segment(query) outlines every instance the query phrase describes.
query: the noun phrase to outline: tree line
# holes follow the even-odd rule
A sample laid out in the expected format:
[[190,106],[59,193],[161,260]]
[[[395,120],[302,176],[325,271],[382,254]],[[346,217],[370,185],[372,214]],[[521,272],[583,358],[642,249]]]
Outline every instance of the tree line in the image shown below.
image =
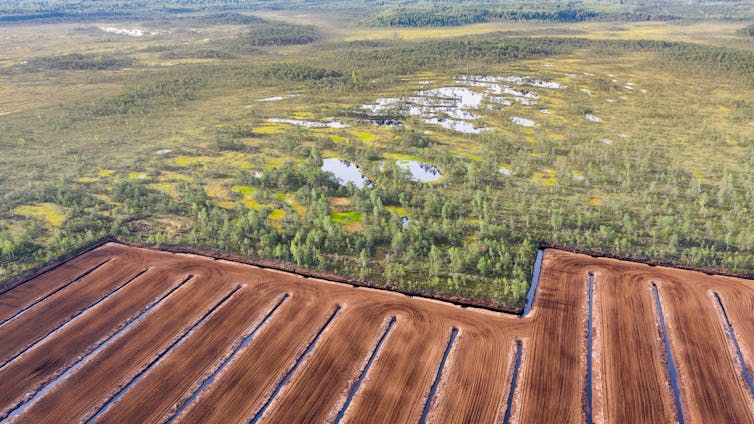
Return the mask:
[[539,5],[531,8],[520,7],[516,9],[510,8],[491,8],[472,5],[457,6],[451,5],[435,5],[427,8],[405,7],[395,8],[373,18],[368,23],[376,26],[397,27],[437,27],[456,26],[495,21],[525,21],[578,22],[595,18],[599,15],[596,11],[580,8],[567,7],[563,8]]

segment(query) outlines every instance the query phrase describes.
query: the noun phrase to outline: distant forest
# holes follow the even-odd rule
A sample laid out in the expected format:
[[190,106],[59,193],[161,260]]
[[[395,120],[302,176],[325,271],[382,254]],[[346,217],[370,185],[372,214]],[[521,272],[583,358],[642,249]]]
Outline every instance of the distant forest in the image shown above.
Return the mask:
[[748,25],[740,30],[740,34],[751,37],[754,37],[754,24],[750,24],[752,25]]
[[[620,0],[583,2],[546,2],[530,0],[499,3],[482,0],[426,1],[393,0],[375,1],[342,0],[338,1],[316,0],[175,0],[169,1],[141,0],[133,1],[111,0],[81,1],[45,0],[0,0],[0,23],[14,23],[34,21],[51,22],[66,22],[89,21],[106,18],[110,20],[131,20],[136,19],[151,20],[162,17],[193,12],[248,10],[330,9],[352,14],[370,25],[393,27],[434,27],[453,26],[494,21],[524,21],[579,22],[587,20],[620,21],[668,20],[687,19],[712,19],[742,20],[754,18],[754,6],[751,1],[703,1],[692,4],[675,0],[669,1],[637,3]],[[242,25],[249,22],[235,22]]]
[[535,20],[563,22],[579,22],[589,19],[593,19],[599,16],[597,12],[585,9],[568,7],[519,9],[455,6],[441,6],[433,8],[419,9],[408,7],[394,9],[373,19],[372,23],[380,26],[401,27],[454,26],[504,20],[504,21]]

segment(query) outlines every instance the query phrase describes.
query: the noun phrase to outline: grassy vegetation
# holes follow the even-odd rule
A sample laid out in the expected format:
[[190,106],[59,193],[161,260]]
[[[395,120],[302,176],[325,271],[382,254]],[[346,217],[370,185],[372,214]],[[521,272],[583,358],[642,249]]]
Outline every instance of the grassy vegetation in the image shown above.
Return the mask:
[[114,57],[107,55],[85,55],[84,54],[72,54],[57,56],[47,56],[33,59],[27,62],[24,71],[64,70],[95,70],[118,69],[128,66],[132,63],[127,60],[120,60]]
[[[145,21],[19,25],[7,27],[7,43],[0,44],[0,90],[15,93],[0,104],[0,280],[109,233],[143,241],[215,248],[363,278],[391,286],[488,298],[519,306],[527,291],[536,242],[545,240],[623,255],[754,272],[754,236],[751,205],[754,198],[754,46],[738,34],[741,22],[661,23],[626,22],[567,24],[514,23],[461,26],[445,32],[430,28],[391,29],[363,27],[350,10],[341,14],[295,14],[277,11],[254,17],[232,13],[174,13]],[[374,125],[361,106],[389,98],[416,97],[419,91],[460,86],[459,75],[496,77],[527,76],[562,85],[562,89],[516,86],[537,93],[533,106],[514,101],[505,106],[487,101],[473,112],[482,116],[473,123],[492,130],[466,135],[392,110],[379,119],[400,121],[402,126]],[[356,164],[373,185],[362,190],[342,186],[321,168],[323,158],[338,157]],[[410,159],[437,166],[443,178],[431,183],[417,182],[395,162]],[[141,29],[143,36],[113,35],[98,26]],[[515,124],[514,117],[535,122],[531,128]],[[296,121],[316,122],[316,127],[297,126]]]
[[738,32],[742,35],[750,37],[754,37],[754,24],[750,24],[739,30]]
[[359,212],[332,212],[332,221],[339,224],[352,224],[361,222],[363,219],[363,214]]

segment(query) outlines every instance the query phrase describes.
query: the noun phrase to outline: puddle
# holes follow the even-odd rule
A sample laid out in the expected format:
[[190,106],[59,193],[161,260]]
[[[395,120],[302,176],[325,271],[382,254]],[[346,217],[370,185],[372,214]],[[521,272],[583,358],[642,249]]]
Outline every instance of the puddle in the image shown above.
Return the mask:
[[481,104],[485,96],[484,94],[462,87],[444,87],[422,91],[417,91],[417,95],[429,98],[435,97],[441,99],[448,99],[453,100],[453,106],[460,109],[478,108]]
[[519,117],[511,117],[511,121],[516,124],[521,126],[528,127],[532,127],[536,125],[534,121],[527,119]]
[[539,99],[539,95],[535,92],[527,90],[518,90],[508,86],[505,86],[492,83],[482,83],[476,82],[468,81],[464,83],[471,86],[486,87],[489,93],[498,95],[503,94],[511,95],[512,96],[526,98],[534,100]]
[[[460,75],[455,82],[460,86],[450,86],[414,91],[412,96],[378,98],[373,103],[360,105],[360,109],[371,115],[376,122],[382,116],[411,116],[420,118],[425,124],[441,126],[452,131],[476,135],[492,128],[482,128],[472,122],[485,117],[477,111],[486,110],[498,110],[490,104],[510,106],[516,103],[526,106],[533,106],[539,98],[539,94],[526,87],[533,87],[549,89],[561,89],[566,87],[558,82],[544,80],[528,76],[476,76]],[[389,125],[398,125],[397,120],[393,120]],[[419,81],[429,84],[433,81]]]
[[488,98],[488,101],[493,103],[500,104],[506,106],[510,106],[513,104],[509,99],[505,97],[500,97],[494,96]]
[[299,126],[310,128],[347,128],[348,125],[338,121],[316,122],[291,119],[282,119],[272,118],[267,120],[268,122],[277,123],[284,123]]
[[271,96],[273,97],[269,97],[255,100],[257,102],[270,102],[283,100],[286,98],[282,96]]
[[535,104],[533,101],[528,98],[524,97],[515,97],[514,100],[521,105],[530,106]]
[[538,99],[539,95],[533,91],[525,90],[518,90],[511,87],[494,83],[463,80],[458,80],[457,82],[466,86],[486,88],[487,94],[497,94],[495,95],[505,94],[520,97],[524,97],[534,99]]
[[520,86],[525,85],[534,87],[554,89],[564,89],[566,86],[557,82],[544,80],[529,76],[518,76],[514,75],[502,77],[490,76],[472,76],[462,75],[457,78],[457,80],[478,81],[491,83],[504,82]]
[[346,186],[350,183],[360,189],[372,186],[371,182],[362,174],[358,166],[348,161],[337,158],[328,158],[323,160],[322,171],[330,173],[334,175],[340,184]]
[[412,180],[423,182],[430,182],[438,180],[443,177],[438,168],[432,165],[417,161],[411,160],[398,160],[395,164],[399,167],[410,172]]
[[376,119],[358,120],[357,123],[360,124],[369,124],[377,126],[400,127],[404,126],[399,120],[387,118],[383,119],[375,118]]
[[139,37],[143,36],[143,31],[136,29],[122,29],[111,27],[97,27],[101,30],[110,33],[118,35],[123,35],[130,36]]
[[430,118],[423,121],[424,123],[432,125],[439,125],[443,127],[451,130],[468,134],[479,134],[483,132],[490,131],[493,129],[486,127],[479,128],[475,128],[473,124],[469,122],[449,119],[439,118]]
[[602,122],[602,120],[598,117],[592,114],[588,113],[585,116],[585,118],[592,122]]

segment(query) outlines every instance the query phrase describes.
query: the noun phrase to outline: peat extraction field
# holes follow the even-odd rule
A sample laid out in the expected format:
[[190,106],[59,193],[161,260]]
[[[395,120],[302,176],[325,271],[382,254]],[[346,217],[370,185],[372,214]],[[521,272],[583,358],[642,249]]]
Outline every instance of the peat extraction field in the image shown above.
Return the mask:
[[160,251],[108,242],[50,269],[0,295],[0,422],[391,422],[754,422],[754,389],[751,377],[754,343],[754,285],[751,281],[570,253],[552,248],[539,252],[532,294],[522,316],[456,305],[435,300],[318,279],[200,255]]

